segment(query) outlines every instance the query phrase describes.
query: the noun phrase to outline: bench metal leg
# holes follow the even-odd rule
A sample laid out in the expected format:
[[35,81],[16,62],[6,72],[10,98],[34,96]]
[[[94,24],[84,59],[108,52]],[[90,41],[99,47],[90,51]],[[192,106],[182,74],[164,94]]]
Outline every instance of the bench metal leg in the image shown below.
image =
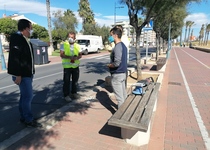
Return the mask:
[[148,132],[144,132],[136,130],[131,130],[123,128],[121,128],[121,137],[127,142],[125,143],[131,144],[137,146],[141,146],[149,143],[150,135],[150,128],[151,120],[147,131]]

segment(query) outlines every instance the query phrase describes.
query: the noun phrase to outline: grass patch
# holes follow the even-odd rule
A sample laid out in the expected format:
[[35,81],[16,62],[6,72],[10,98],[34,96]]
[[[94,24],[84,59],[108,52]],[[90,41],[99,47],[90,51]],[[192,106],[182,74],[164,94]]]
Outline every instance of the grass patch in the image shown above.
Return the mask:
[[60,56],[60,50],[55,50],[52,52],[52,56]]

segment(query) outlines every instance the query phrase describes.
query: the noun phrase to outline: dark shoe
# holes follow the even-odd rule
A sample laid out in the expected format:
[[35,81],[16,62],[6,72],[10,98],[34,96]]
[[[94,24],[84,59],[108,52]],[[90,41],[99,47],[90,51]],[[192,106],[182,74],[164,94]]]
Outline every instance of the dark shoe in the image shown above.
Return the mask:
[[71,97],[74,99],[79,99],[80,97],[81,96],[75,93],[70,95],[72,96]]
[[25,123],[25,119],[20,118],[20,122],[23,123]]
[[[25,123],[25,119],[21,118],[20,117],[20,122],[23,123]],[[34,118],[35,121],[38,119]]]
[[71,102],[73,100],[68,96],[64,97],[64,98],[67,102]]
[[42,127],[42,125],[36,121],[34,120],[30,122],[25,122],[26,127]]

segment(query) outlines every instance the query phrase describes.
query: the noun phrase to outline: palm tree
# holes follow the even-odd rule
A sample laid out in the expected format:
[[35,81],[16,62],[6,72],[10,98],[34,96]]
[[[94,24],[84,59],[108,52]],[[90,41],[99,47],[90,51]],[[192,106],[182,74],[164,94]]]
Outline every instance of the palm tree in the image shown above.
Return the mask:
[[47,15],[48,25],[48,31],[50,42],[50,47],[48,49],[48,54],[51,55],[52,55],[52,51],[54,51],[53,46],[52,36],[51,29],[51,22],[50,7],[50,0],[46,0]]
[[184,42],[188,41],[187,40],[186,35],[187,37],[187,30],[189,25],[191,21],[186,21],[185,26],[186,26],[185,31],[185,35]]
[[80,0],[79,3],[79,10],[78,8],[79,16],[82,18],[83,22],[83,29],[84,31],[84,26],[85,24],[89,24],[93,26],[95,26],[95,23],[94,14],[90,7],[89,1],[87,0]]
[[191,28],[194,23],[193,21],[189,21],[189,26],[188,33],[187,46],[188,44],[188,43],[190,39],[190,32]]
[[208,45],[208,40],[210,29],[210,25],[209,23],[206,27],[206,45]]
[[203,24],[199,33],[199,45],[201,45],[204,37],[204,24]]

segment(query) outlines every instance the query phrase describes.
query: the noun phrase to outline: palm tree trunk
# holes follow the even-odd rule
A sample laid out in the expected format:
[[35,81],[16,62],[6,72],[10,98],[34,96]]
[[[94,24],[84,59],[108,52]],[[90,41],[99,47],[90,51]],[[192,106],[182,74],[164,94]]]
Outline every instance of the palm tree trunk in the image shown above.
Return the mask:
[[54,51],[53,47],[53,43],[51,31],[51,22],[50,7],[50,0],[46,0],[47,15],[48,25],[48,31],[50,43],[50,47],[48,49],[48,54],[51,55],[52,55],[52,51]]
[[185,45],[188,45],[190,38],[190,33],[191,27],[189,27],[188,33],[187,44]]
[[187,26],[185,30],[185,35],[184,42],[186,42],[187,29]]
[[208,43],[209,31],[207,32],[206,45],[208,45]]

